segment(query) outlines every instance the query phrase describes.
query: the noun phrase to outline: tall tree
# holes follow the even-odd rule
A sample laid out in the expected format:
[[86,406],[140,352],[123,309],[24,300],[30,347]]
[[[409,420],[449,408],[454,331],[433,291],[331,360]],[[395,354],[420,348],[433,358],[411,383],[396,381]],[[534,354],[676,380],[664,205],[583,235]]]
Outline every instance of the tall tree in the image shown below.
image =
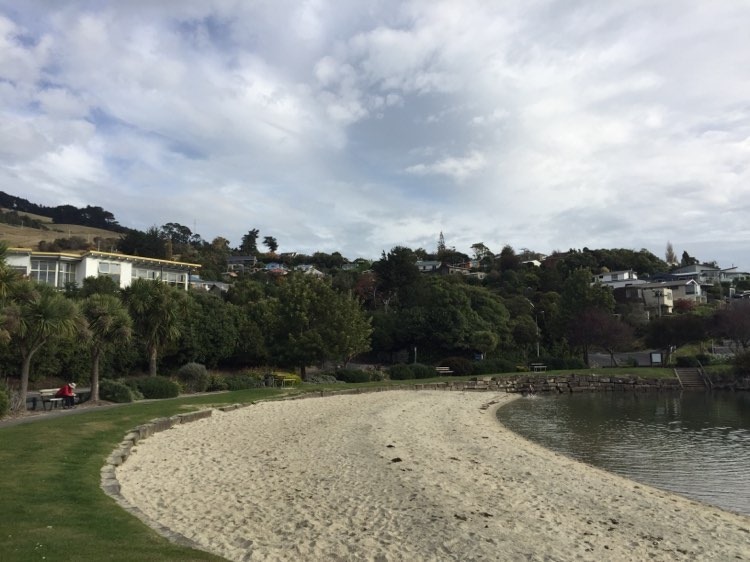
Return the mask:
[[439,259],[446,250],[446,245],[444,236],[442,230],[439,235],[439,237],[437,245],[437,253]]
[[676,254],[670,241],[668,241],[666,246],[665,259],[666,262],[670,267],[678,264],[679,262]]
[[154,377],[157,373],[157,362],[159,354],[166,345],[174,341],[179,337],[181,329],[181,303],[185,295],[178,290],[162,282],[142,279],[137,279],[124,291],[125,298],[133,323],[136,335],[142,339],[147,351],[149,367],[149,374]]
[[240,250],[243,254],[250,255],[254,255],[258,254],[257,242],[259,234],[259,229],[251,229],[248,233],[243,236],[241,243]]
[[333,290],[327,281],[303,275],[290,275],[280,289],[270,339],[271,348],[281,362],[298,367],[304,379],[307,365],[319,363],[328,359],[336,359],[347,362],[354,354],[368,350],[371,330],[369,321],[356,300],[348,295],[342,295]]
[[268,249],[270,253],[275,253],[278,248],[278,244],[276,238],[272,236],[265,236],[263,239],[263,243]]
[[392,299],[401,291],[406,289],[419,279],[420,273],[416,266],[416,257],[411,249],[404,247],[396,246],[387,254],[383,251],[381,259],[373,264],[373,270],[376,275],[378,291],[387,310]]
[[100,361],[104,355],[115,346],[125,344],[130,340],[132,333],[132,321],[125,307],[118,297],[111,294],[93,294],[83,301],[81,308],[88,327],[92,363],[91,368],[91,400],[95,402],[99,401]]
[[17,347],[21,357],[21,386],[19,399],[14,408],[24,410],[27,396],[31,362],[36,353],[54,338],[69,336],[79,330],[83,331],[79,309],[74,302],[68,299],[47,285],[40,285],[28,280],[15,284],[11,296],[11,303],[4,310],[5,323],[9,328],[11,342]]

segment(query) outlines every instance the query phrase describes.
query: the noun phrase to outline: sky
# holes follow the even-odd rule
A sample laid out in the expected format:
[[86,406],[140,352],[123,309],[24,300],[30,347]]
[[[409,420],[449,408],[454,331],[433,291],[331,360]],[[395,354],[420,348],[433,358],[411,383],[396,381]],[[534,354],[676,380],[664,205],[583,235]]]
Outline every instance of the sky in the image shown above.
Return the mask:
[[113,213],[121,225],[142,230],[176,221],[209,241],[222,235],[234,248],[251,228],[276,238],[281,252],[339,251],[348,258],[376,258],[398,245],[435,251],[441,231],[448,246],[469,254],[479,241],[498,254],[504,245],[546,253],[577,248],[646,248],[662,259],[669,241],[677,252],[750,272],[750,3],[746,0],[559,0],[346,0],[153,0],[105,1],[0,0],[0,190],[43,205],[99,206]]

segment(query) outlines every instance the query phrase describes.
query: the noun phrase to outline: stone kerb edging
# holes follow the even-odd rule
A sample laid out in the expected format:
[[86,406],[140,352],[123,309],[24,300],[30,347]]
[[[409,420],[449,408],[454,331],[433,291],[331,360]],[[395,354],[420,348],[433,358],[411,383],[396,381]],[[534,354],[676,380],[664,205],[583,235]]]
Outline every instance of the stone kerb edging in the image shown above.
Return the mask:
[[[116,475],[116,468],[126,461],[137,443],[155,434],[179,425],[210,417],[215,409],[208,409],[156,419],[138,426],[127,432],[120,443],[110,454],[100,472],[101,479],[100,486],[103,491],[112,498],[126,511],[132,514],[169,541],[182,546],[205,551],[204,547],[181,534],[174,531],[153,520],[122,496],[120,485]],[[281,398],[285,400],[293,400],[375,392],[407,390],[498,390],[470,382],[433,383],[398,386],[393,385],[378,387],[310,392]],[[214,408],[219,411],[226,412],[254,405],[257,401],[246,403],[228,405]]]

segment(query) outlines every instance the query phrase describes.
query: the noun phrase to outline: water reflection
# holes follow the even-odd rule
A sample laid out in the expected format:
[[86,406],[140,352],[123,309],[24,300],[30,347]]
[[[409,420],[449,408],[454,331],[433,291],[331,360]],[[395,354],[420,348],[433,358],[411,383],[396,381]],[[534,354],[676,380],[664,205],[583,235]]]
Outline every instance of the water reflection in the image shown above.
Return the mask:
[[750,515],[750,482],[747,478],[747,470],[750,465],[750,393],[605,393],[553,396],[539,396],[517,400],[497,411],[499,420],[514,431],[551,449],[628,477],[708,503]]

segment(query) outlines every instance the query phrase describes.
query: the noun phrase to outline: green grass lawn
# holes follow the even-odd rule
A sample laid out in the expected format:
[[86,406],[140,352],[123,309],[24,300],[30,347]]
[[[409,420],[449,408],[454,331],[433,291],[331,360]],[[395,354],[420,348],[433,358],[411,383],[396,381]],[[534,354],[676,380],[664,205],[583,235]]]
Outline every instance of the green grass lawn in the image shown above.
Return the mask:
[[[0,465],[2,472],[0,483],[0,561],[50,560],[116,560],[120,561],[149,560],[221,560],[209,554],[173,545],[122,509],[99,488],[101,466],[129,429],[153,419],[208,407],[272,398],[285,393],[393,385],[410,385],[433,382],[467,380],[472,377],[437,377],[429,379],[356,384],[304,385],[298,389],[258,389],[129,404],[105,410],[92,409],[84,413],[39,420],[0,429]],[[636,374],[644,378],[673,376],[672,369],[612,369],[547,372],[547,376],[593,373],[620,376]]]
[[0,485],[0,561],[53,560],[181,560],[222,560],[209,554],[175,546],[123,510],[99,489],[100,471],[105,459],[129,429],[152,419],[217,405],[251,401],[280,394],[280,390],[261,389],[125,405],[115,408],[47,419],[0,429],[0,465],[3,475]]

